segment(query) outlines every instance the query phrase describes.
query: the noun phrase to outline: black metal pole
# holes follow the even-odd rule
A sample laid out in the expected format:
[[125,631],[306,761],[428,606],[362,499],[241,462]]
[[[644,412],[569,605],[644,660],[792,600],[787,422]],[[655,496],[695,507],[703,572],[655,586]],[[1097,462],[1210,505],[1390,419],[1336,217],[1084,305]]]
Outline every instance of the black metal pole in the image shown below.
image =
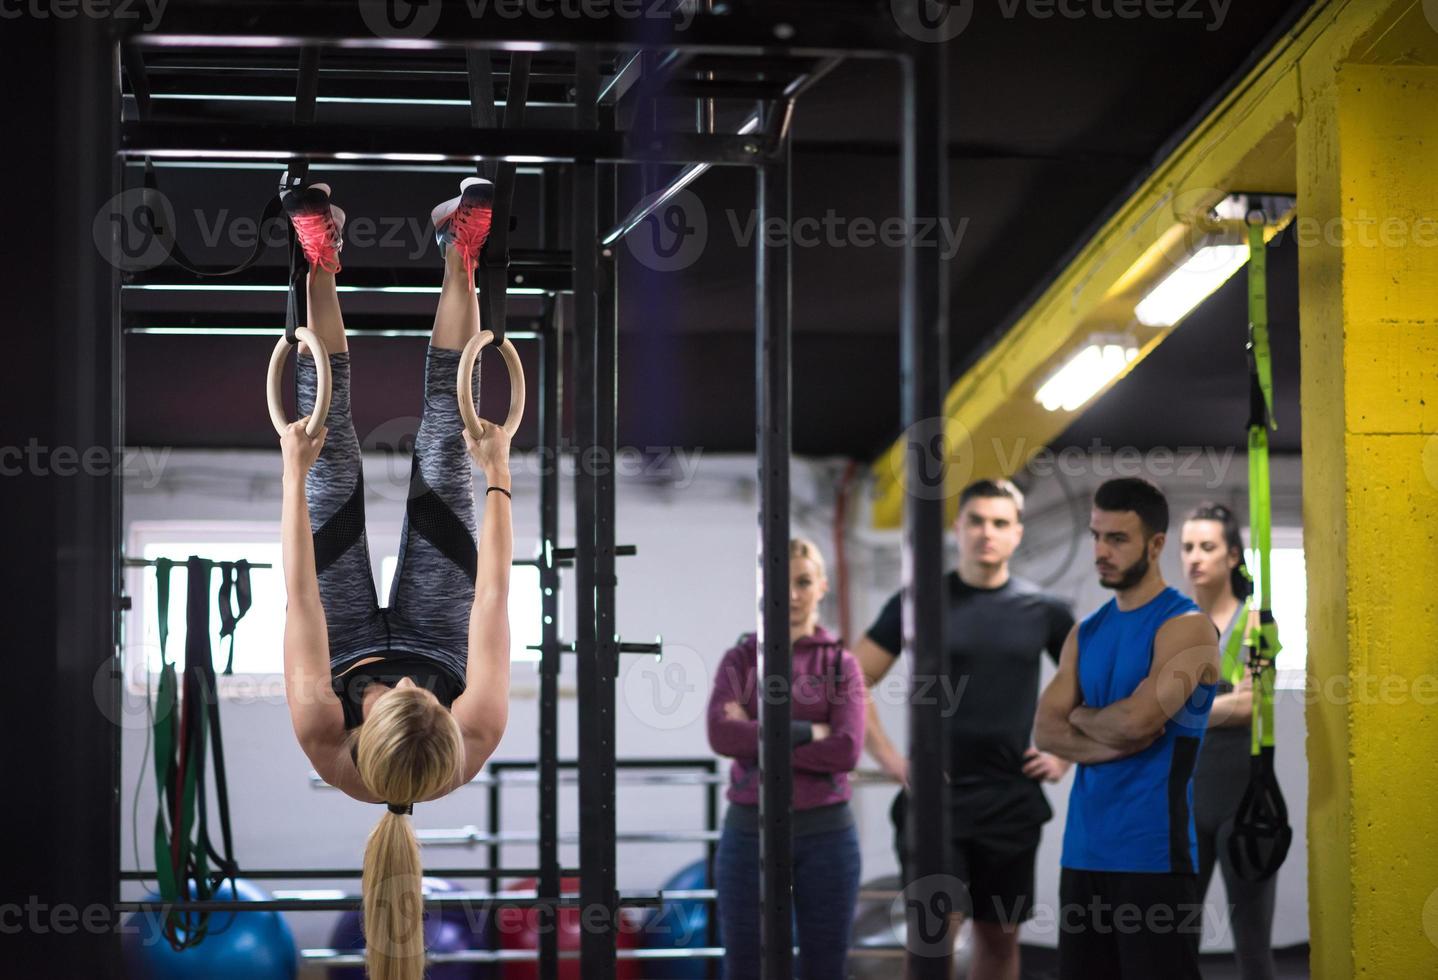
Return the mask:
[[[594,528],[595,550],[595,684],[590,690],[595,718],[595,799],[603,797],[599,811],[586,811],[585,821],[594,820],[599,844],[604,902],[604,960],[596,977],[611,980],[616,974],[617,929],[618,925],[616,775],[616,686],[620,648],[616,612],[616,487],[613,461],[617,458],[618,307],[617,264],[613,248],[602,249],[598,263],[594,441],[603,462],[595,476]],[[616,220],[617,166],[610,164],[599,167],[596,224],[590,231],[593,248],[598,249],[598,229]],[[599,123],[602,132],[612,131],[617,123],[614,104],[599,106]]]
[[[756,322],[758,475],[760,487],[759,583],[760,729],[760,830],[761,974],[764,980],[789,980],[792,976],[792,761],[790,753],[790,706],[791,654],[789,624],[790,450],[790,357],[791,267],[789,245],[770,246],[761,232],[756,245]],[[790,222],[788,140],[781,161],[766,163],[757,170],[758,228],[764,229],[771,217]],[[770,105],[763,112],[764,119],[784,108]]]
[[[576,669],[579,692],[578,727],[581,880],[580,899],[584,911],[608,906],[615,843],[612,825],[613,777],[602,770],[604,713],[600,695],[601,680],[597,540],[596,532],[599,482],[591,462],[597,449],[603,408],[600,388],[598,266],[598,171],[595,159],[576,160],[572,172],[572,242],[576,351],[575,378],[582,394],[576,401],[575,440],[579,453],[575,482]],[[593,50],[576,53],[575,130],[587,134],[598,128],[598,65]],[[611,931],[585,927],[581,937],[581,975],[596,980],[613,980],[615,943]]]
[[[948,217],[946,61],[943,44],[915,43],[903,63],[902,199],[909,236],[904,249],[901,336],[902,421],[906,428],[907,489],[902,556],[904,654],[913,665],[911,693],[949,689],[931,683],[945,674],[943,559],[946,453],[934,454],[932,448],[943,434],[943,404],[947,386],[948,272],[935,242],[915,241],[916,220]],[[907,813],[908,931],[907,977],[948,980],[951,968],[947,941],[932,942],[936,912],[942,924],[946,905],[936,900],[949,869],[945,776],[949,766],[942,705],[938,698],[910,696],[910,799]]]
[[[540,870],[539,895],[557,897],[561,881],[558,851],[558,677],[560,667],[558,609],[559,572],[553,557],[559,531],[558,462],[559,436],[562,427],[561,402],[563,335],[558,296],[546,297],[540,343],[540,551],[539,566],[542,618],[539,713],[539,794]],[[559,964],[557,924],[550,909],[540,913],[540,977],[544,980],[557,980]],[[544,179],[548,185],[554,175],[546,172]],[[552,230],[546,220],[546,236]]]

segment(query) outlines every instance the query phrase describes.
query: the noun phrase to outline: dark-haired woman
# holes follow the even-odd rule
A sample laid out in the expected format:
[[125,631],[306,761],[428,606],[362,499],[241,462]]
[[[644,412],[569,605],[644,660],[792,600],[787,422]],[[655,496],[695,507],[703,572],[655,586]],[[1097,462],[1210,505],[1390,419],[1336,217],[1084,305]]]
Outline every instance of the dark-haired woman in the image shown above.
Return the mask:
[[1248,782],[1251,739],[1252,695],[1251,680],[1243,674],[1245,658],[1241,647],[1229,653],[1234,631],[1241,631],[1252,586],[1246,570],[1239,526],[1233,512],[1224,505],[1205,503],[1188,516],[1182,528],[1181,558],[1195,601],[1219,631],[1223,673],[1194,776],[1193,793],[1199,856],[1199,895],[1206,895],[1216,861],[1222,874],[1228,898],[1235,954],[1242,980],[1268,980],[1276,976],[1271,941],[1277,876],[1255,883],[1238,876],[1229,859],[1228,844],[1237,810]]
[[[855,657],[817,621],[819,603],[827,589],[824,560],[814,543],[796,538],[790,544],[790,625],[792,649],[793,888],[798,950],[798,975],[805,980],[843,980],[860,877],[860,850],[850,806],[849,773],[857,763],[863,743],[866,689]],[[760,899],[758,721],[760,683],[755,635],[747,634],[722,658],[708,707],[708,735],[715,752],[733,758],[729,805],[715,863],[721,938],[726,948],[724,980],[752,980],[760,975]]]

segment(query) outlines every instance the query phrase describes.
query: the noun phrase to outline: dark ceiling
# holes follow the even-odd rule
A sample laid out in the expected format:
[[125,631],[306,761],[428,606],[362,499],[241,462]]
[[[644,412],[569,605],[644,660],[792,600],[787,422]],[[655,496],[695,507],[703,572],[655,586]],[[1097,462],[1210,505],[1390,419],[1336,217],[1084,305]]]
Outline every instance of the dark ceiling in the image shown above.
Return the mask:
[[[950,46],[951,227],[960,231],[952,263],[950,357],[957,372],[1022,310],[1161,154],[1307,4],[1283,0],[1251,0],[1187,17],[1100,18],[1110,4],[1067,4],[1087,17],[1033,16],[1048,5],[978,0],[968,27]],[[858,219],[880,222],[899,213],[897,70],[889,62],[846,62],[803,96],[796,117],[792,211],[854,232],[834,243],[794,249],[794,452],[871,459],[899,432],[898,349],[899,252],[883,245],[860,246]],[[754,174],[738,168],[714,168],[693,184],[687,217],[708,227],[702,250],[685,269],[657,272],[635,258],[645,249],[621,249],[619,443],[640,448],[678,445],[715,452],[752,451],[754,443],[753,249],[740,242],[754,203]],[[1085,446],[1098,435],[1109,445],[1225,445],[1242,442],[1247,396],[1243,373],[1244,277],[1241,273],[1064,434],[1058,444]],[[131,335],[126,343],[126,443],[202,447],[265,447],[274,445],[260,386],[273,340],[264,337]],[[425,223],[431,206],[454,193],[459,172],[338,170],[316,162],[311,175],[329,181],[355,232],[369,218],[367,234],[351,235],[343,253],[347,273],[438,283],[441,263]],[[200,261],[224,265],[242,250],[205,236],[260,212],[273,189],[276,168],[161,169],[161,187],[176,206],[180,241]],[[362,440],[419,412],[424,339],[353,337],[356,425]],[[282,293],[125,292],[124,304],[133,321],[283,327]],[[1295,250],[1280,243],[1272,255],[1272,314],[1279,394],[1277,451],[1297,451],[1297,303]],[[429,327],[433,295],[347,294],[341,298],[353,326]],[[467,106],[381,108],[320,104],[318,121],[361,125],[398,118],[412,125],[467,126]],[[195,119],[285,118],[284,104],[164,100],[156,112]],[[388,68],[447,69],[440,97],[465,98],[463,68],[442,52],[369,52]],[[534,247],[542,222],[538,176],[522,173],[516,198],[516,246]],[[283,252],[276,247],[259,274],[279,284]],[[533,446],[536,431],[531,410],[516,445]],[[520,342],[534,388],[534,344]],[[533,300],[515,298],[518,313],[535,308]],[[639,195],[628,186],[621,209]]]

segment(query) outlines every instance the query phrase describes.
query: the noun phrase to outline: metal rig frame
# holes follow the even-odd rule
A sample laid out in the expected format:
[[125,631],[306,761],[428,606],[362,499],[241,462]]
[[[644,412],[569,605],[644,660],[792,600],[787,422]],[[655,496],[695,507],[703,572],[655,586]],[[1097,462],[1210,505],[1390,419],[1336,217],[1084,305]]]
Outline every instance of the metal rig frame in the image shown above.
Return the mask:
[[[753,166],[760,219],[790,215],[790,121],[802,91],[846,58],[891,58],[902,68],[902,200],[905,219],[948,214],[945,46],[907,37],[888,7],[922,24],[921,0],[901,0],[856,12],[850,7],[697,3],[690,22],[522,16],[475,17],[461,4],[440,4],[432,27],[419,37],[370,27],[378,2],[197,2],[172,4],[161,23],[143,31],[112,24],[81,23],[71,49],[92,60],[68,85],[76,106],[76,160],[67,173],[80,202],[101,202],[122,189],[123,162],[145,157],[271,160],[279,168],[294,155],[386,168],[398,153],[454,163],[508,160],[568,173],[572,219],[570,252],[516,253],[510,276],[529,273],[549,297],[534,333],[541,341],[540,441],[558,450],[561,362],[558,291],[573,292],[575,360],[577,448],[613,454],[616,440],[617,272],[613,245],[710,166]],[[120,45],[151,51],[198,47],[240,51],[324,47],[393,50],[451,48],[573,57],[571,77],[535,80],[569,122],[556,128],[442,128],[122,121]],[[528,903],[551,911],[560,903],[557,846],[557,563],[571,554],[577,573],[580,781],[582,906],[616,914],[615,683],[621,646],[615,622],[615,489],[613,475],[576,474],[576,527],[586,529],[568,552],[557,547],[557,485],[549,478],[540,489],[540,567],[546,623],[541,664],[539,898]],[[943,673],[942,568],[944,461],[925,454],[941,430],[947,377],[948,279],[939,251],[909,240],[904,247],[901,320],[902,418],[910,443],[903,571],[906,635],[916,677]],[[761,584],[758,630],[766,690],[789,691],[791,665],[787,615],[790,435],[791,253],[756,236],[756,380]],[[59,663],[60,677],[88,677],[110,663],[112,709],[121,699],[120,651],[122,486],[118,469],[112,478],[80,482],[59,506],[78,518],[68,539],[80,555],[112,557],[67,567],[60,614],[72,642]],[[792,977],[789,705],[786,694],[761,705],[762,977]],[[99,445],[123,446],[123,334],[154,326],[121,315],[118,273],[91,253],[72,305],[110,318],[109,329],[89,334],[71,362],[71,384],[95,392],[97,403],[67,422]],[[947,869],[942,720],[936,703],[911,707],[912,795],[908,861],[917,882]],[[109,867],[88,869],[78,878],[119,908],[120,848],[119,739],[101,723],[78,733],[111,750],[109,779],[67,788],[67,803],[110,815]],[[658,131],[641,123],[622,130],[621,117],[660,98],[691,98],[697,110],[693,132]],[[676,178],[621,214],[617,169],[629,163],[648,167],[684,164]],[[613,930],[589,930],[579,954],[585,978],[613,980],[617,955]],[[719,132],[715,104],[738,98],[755,107],[736,132]],[[948,958],[907,955],[909,977],[947,977]],[[542,977],[556,977],[559,960],[551,929],[540,958]],[[168,268],[124,279],[130,288],[184,274]],[[115,970],[114,939],[90,938],[111,952],[91,969]],[[236,82],[260,92],[264,79]],[[921,910],[908,901],[910,928]],[[90,759],[73,771],[96,771]]]

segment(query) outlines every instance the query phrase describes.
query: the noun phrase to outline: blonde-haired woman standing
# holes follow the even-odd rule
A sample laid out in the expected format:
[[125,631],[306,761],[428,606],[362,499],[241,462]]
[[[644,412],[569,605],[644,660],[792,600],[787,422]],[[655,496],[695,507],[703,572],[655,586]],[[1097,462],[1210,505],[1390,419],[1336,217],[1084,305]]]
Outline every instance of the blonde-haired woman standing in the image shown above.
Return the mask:
[[[802,980],[843,980],[861,868],[858,839],[850,806],[849,774],[857,764],[864,740],[865,686],[857,661],[839,639],[818,624],[818,606],[828,587],[822,555],[811,541],[795,538],[790,545],[790,623],[792,650],[791,686],[793,793],[793,889],[799,951],[798,970]],[[758,723],[760,688],[755,635],[750,633],[725,654],[715,679],[708,710],[708,734],[713,751],[733,758],[728,810],[714,862],[726,980],[749,980],[760,975],[759,933],[760,903]]]
[[[414,803],[440,798],[473,778],[498,745],[507,723],[510,642],[507,609],[512,542],[508,437],[501,426],[485,423],[478,441],[464,429],[457,405],[456,376],[462,349],[479,328],[472,274],[490,224],[492,187],[472,177],[462,183],[460,194],[431,213],[445,257],[445,273],[426,362],[423,415],[416,442],[398,563],[387,607],[379,607],[365,537],[361,455],[350,412],[350,362],[335,284],[345,218],[322,183],[285,195],[284,203],[308,262],[308,324],[329,351],[332,390],[326,428],[309,438],[304,418],[288,427],[281,440],[284,461],[282,543],[288,601],[285,635],[285,682],[292,720],[299,743],[320,776],[358,801],[387,804],[365,846],[362,888],[367,967],[375,980],[420,980],[424,970],[420,850],[409,818]],[[315,359],[302,347],[296,366],[301,415],[311,412],[317,395]],[[477,550],[472,460],[486,475],[485,507]]]

